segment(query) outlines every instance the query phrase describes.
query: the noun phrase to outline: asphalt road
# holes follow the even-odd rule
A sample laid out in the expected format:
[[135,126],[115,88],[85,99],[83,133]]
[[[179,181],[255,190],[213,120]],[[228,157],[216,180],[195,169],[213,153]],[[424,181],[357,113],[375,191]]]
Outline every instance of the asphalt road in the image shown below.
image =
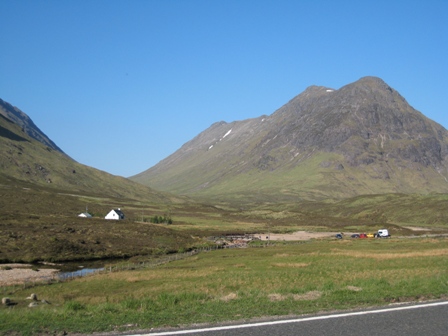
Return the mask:
[[187,330],[163,331],[139,335],[144,336],[180,335],[199,336],[277,336],[281,335],[332,336],[342,335],[347,336],[357,335],[405,336],[420,336],[424,335],[439,336],[448,336],[448,301],[432,302],[413,305],[399,305],[364,311],[343,312],[330,315],[316,315],[287,320],[278,320],[240,325],[230,325],[198,329]]

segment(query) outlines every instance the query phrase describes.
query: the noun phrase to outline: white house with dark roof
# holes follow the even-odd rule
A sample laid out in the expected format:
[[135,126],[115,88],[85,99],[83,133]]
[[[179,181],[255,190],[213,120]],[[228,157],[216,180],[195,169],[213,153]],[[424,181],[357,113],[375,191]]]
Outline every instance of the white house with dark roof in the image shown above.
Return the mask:
[[105,217],[105,219],[118,220],[124,219],[125,218],[124,214],[119,207],[118,209],[114,209],[109,212]]
[[79,214],[78,217],[91,218],[92,218],[92,215],[90,213],[86,212]]

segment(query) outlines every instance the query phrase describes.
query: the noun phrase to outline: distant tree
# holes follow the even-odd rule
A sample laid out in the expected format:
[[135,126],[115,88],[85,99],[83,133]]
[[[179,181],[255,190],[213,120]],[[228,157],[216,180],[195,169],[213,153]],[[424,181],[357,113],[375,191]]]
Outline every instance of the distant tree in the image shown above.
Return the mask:
[[162,216],[158,216],[156,215],[150,218],[150,222],[153,223],[159,224],[160,223],[168,224],[172,224],[173,222],[170,216],[167,216],[166,214]]

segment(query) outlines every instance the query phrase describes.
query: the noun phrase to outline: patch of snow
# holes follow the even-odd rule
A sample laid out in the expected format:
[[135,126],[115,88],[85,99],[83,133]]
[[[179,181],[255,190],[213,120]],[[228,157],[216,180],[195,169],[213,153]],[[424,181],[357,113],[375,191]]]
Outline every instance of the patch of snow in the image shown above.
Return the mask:
[[265,121],[265,118],[264,118],[260,121],[263,122]]
[[231,129],[223,136],[222,140],[223,139],[231,133],[232,129]]
[[213,148],[213,146],[212,144],[209,148],[209,150]]
[[335,90],[331,89],[327,89],[326,92],[333,92]]

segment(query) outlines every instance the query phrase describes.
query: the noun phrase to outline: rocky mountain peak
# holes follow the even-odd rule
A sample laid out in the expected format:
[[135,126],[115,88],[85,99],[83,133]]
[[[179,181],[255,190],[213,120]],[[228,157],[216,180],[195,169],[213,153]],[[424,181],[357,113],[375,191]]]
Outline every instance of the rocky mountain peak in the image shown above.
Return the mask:
[[[189,151],[178,151],[154,167],[136,176],[136,180],[163,189],[169,185],[167,191],[193,193],[204,190],[221,190],[234,181],[248,181],[243,190],[259,190],[263,184],[260,179],[272,180],[269,185],[277,185],[281,188],[280,176],[287,175],[289,188],[296,190],[303,188],[294,181],[319,180],[314,174],[325,174],[332,177],[338,171],[336,180],[325,179],[315,183],[323,183],[318,187],[328,190],[336,190],[341,188],[340,182],[350,191],[350,195],[374,192],[380,192],[381,188],[391,191],[448,190],[448,132],[440,125],[430,120],[410,106],[403,97],[380,78],[369,76],[335,90],[324,86],[311,86],[266,118],[257,118],[224,124],[215,124],[188,143]],[[319,162],[318,156],[331,158]],[[259,174],[263,174],[254,181],[249,181]],[[345,194],[344,190],[330,192]],[[231,129],[230,135],[223,137]],[[200,144],[197,139],[205,139]],[[184,176],[189,176],[189,181],[185,180]],[[315,168],[307,170],[311,165]]]
[[392,88],[385,82],[381,79],[377,77],[372,77],[364,77],[357,81],[353,83],[347,85],[338,90],[341,94],[345,95],[349,99],[356,101],[365,101],[366,98],[370,100],[366,103],[371,103],[371,100],[375,100],[381,103],[402,103],[407,104],[406,100],[395,90]]
[[389,88],[389,87],[384,80],[378,77],[374,76],[365,76],[354,82],[353,85],[360,86],[366,86],[382,88]]

